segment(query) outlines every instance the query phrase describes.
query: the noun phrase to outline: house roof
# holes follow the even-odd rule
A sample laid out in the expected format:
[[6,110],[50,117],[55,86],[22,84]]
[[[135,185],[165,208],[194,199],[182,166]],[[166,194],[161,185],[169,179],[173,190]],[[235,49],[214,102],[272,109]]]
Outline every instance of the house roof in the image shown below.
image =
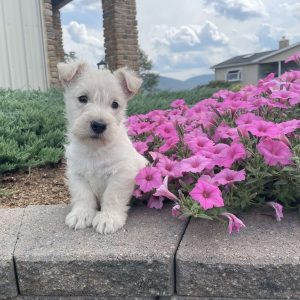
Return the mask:
[[211,69],[215,69],[227,67],[232,67],[242,65],[253,64],[258,63],[263,60],[272,56],[283,52],[291,49],[295,47],[300,45],[300,42],[298,42],[287,47],[280,49],[261,52],[241,55],[231,58],[225,61],[215,65],[211,67]]
[[70,0],[53,0],[51,1],[53,8],[58,9],[62,8],[64,6],[70,2],[72,1]]

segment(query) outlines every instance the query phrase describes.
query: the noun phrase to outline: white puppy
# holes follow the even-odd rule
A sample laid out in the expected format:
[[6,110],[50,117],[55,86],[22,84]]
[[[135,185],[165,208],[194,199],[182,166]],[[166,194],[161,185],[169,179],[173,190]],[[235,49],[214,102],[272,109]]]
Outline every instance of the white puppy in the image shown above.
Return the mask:
[[66,218],[66,223],[70,228],[81,229],[92,225],[100,233],[112,233],[121,228],[126,222],[129,202],[134,188],[134,179],[140,169],[144,167],[147,163],[146,159],[135,150],[129,138],[124,124],[127,102],[139,89],[142,81],[132,72],[123,67],[113,73],[107,70],[91,70],[85,62],[75,62],[67,64],[63,63],[58,64],[59,77],[65,89],[66,114],[68,123],[67,131],[68,143],[66,147],[67,169],[67,175],[71,197],[72,209]]

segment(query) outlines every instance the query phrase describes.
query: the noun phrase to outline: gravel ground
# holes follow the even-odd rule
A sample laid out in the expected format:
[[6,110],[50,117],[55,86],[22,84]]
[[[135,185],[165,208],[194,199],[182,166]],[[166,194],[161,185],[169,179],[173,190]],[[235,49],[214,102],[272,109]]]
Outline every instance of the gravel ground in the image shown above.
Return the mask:
[[0,207],[24,207],[31,204],[50,204],[69,203],[69,195],[64,176],[65,166],[63,163],[50,168],[49,166],[36,168],[30,170],[13,173],[8,173],[0,176]]

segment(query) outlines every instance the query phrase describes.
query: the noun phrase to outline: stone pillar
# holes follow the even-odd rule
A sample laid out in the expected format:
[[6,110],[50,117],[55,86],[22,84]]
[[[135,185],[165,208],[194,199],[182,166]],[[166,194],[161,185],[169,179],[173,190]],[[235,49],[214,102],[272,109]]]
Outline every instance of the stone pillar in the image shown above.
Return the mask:
[[[56,31],[54,27],[54,19],[57,19],[57,12],[55,17],[53,13],[53,9],[52,5],[51,0],[44,0],[44,10],[45,34],[46,48],[48,68],[48,74],[49,82],[50,86],[59,87],[60,85],[58,77],[58,73],[57,66],[58,62],[62,60],[60,58],[57,54],[58,43],[57,42],[58,40],[56,35]],[[62,39],[61,42],[62,44]]]
[[126,66],[138,72],[139,68],[138,37],[136,14],[136,5],[135,0],[102,0],[103,17],[104,39],[105,53],[106,61],[108,64],[109,69],[114,70],[120,67]]

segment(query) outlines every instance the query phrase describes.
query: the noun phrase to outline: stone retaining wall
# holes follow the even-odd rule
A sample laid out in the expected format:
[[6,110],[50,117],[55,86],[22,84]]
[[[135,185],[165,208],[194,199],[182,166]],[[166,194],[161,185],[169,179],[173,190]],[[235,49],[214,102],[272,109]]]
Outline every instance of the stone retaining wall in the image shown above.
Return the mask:
[[237,234],[228,237],[226,225],[203,220],[180,221],[171,216],[169,206],[160,211],[149,209],[143,206],[136,206],[131,210],[128,222],[123,229],[112,235],[99,235],[92,229],[73,231],[65,226],[64,219],[69,209],[64,205],[51,205],[49,206],[30,206],[25,209],[0,209],[0,299],[52,300],[65,299],[73,300],[114,299],[135,299],[139,300],[154,299],[193,300],[274,299],[300,299],[300,219],[297,213],[287,213],[282,222],[277,222],[262,211],[242,216],[248,228]]

